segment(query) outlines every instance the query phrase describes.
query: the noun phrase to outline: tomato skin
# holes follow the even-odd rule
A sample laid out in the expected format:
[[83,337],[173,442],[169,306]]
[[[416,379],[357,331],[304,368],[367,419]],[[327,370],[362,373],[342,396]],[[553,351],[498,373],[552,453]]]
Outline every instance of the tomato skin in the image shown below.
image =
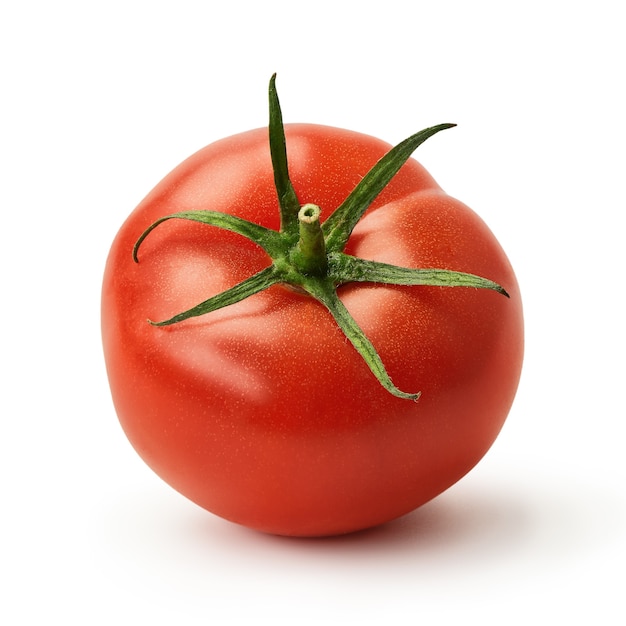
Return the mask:
[[[166,177],[131,214],[114,240],[105,269],[102,297],[103,347],[113,399],[122,427],[138,453],[161,478],[198,505],[228,520],[269,533],[302,536],[339,534],[374,526],[408,513],[454,484],[482,458],[497,436],[510,409],[518,385],[523,355],[523,323],[521,299],[515,275],[500,245],[482,220],[465,205],[445,194],[421,165],[411,158],[372,205],[351,236],[346,253],[408,267],[437,267],[477,274],[500,283],[511,297],[480,289],[349,284],[337,292],[378,351],[396,386],[423,394],[417,403],[394,397],[382,388],[323,306],[310,297],[278,285],[229,307],[167,327],[156,328],[146,321],[166,319],[249,277],[269,264],[267,253],[238,235],[200,224],[171,219],[144,241],[137,265],[130,254],[141,233],[157,218],[180,211],[204,209],[226,212],[277,230],[279,214],[265,128],[223,139],[194,154]],[[316,125],[285,125],[291,179],[301,203],[315,202],[327,218],[390,146],[367,135]]]

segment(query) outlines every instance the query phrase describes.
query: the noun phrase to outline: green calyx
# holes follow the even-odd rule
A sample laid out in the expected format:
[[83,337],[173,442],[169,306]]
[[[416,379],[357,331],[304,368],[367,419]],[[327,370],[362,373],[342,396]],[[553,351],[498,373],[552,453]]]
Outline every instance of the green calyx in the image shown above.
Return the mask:
[[176,218],[198,222],[238,233],[261,247],[272,261],[269,266],[235,286],[167,320],[150,323],[156,326],[166,326],[228,306],[277,284],[286,284],[304,291],[324,305],[382,386],[395,397],[417,401],[421,393],[405,393],[393,384],[376,350],[338,297],[336,288],[347,283],[361,282],[400,285],[419,285],[480,288],[494,290],[508,297],[507,292],[497,283],[475,275],[443,269],[411,269],[363,259],[347,255],[343,251],[354,228],[370,205],[421,143],[441,130],[451,128],[455,124],[441,124],[418,132],[396,146],[377,162],[342,203],[324,222],[320,223],[320,208],[313,204],[301,205],[289,177],[284,129],[274,74],[269,83],[269,131],[270,149],[281,220],[280,231],[275,231],[231,215],[207,210],[180,212],[162,217],[147,228],[135,243],[132,259],[138,263],[138,249],[151,231],[165,221]]

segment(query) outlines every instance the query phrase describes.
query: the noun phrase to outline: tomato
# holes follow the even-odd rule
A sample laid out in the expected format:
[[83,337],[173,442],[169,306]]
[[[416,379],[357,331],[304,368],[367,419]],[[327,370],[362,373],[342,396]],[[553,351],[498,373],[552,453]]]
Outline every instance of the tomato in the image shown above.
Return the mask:
[[[147,320],[167,320],[265,271],[273,262],[265,249],[239,232],[189,219],[162,218],[183,212],[207,211],[243,219],[277,233],[282,229],[277,190],[286,184],[301,204],[312,202],[321,209],[321,227],[392,147],[365,134],[320,125],[286,124],[279,118],[288,164],[288,182],[276,182],[272,162],[281,159],[280,140],[271,153],[267,129],[252,130],[212,143],[189,158],[167,175],[130,215],[115,238],[105,268],[102,295],[102,336],[108,376],[115,408],[128,439],[147,464],[178,492],[216,515],[251,528],[282,535],[315,536],[345,533],[381,524],[414,510],[458,481],[482,458],[500,432],[516,393],[523,358],[523,323],[520,291],[512,268],[496,238],[474,211],[446,194],[419,163],[410,157],[369,204],[340,245],[346,257],[410,268],[440,268],[486,278],[503,289],[433,284],[390,284],[367,280],[369,274],[350,281],[336,281],[337,306],[362,334],[354,338],[337,320],[317,288],[283,279],[221,308],[158,327]],[[322,252],[323,268],[310,274],[324,277],[335,256]],[[361,338],[375,348],[374,364],[365,358]],[[393,384],[375,371],[380,360]]]

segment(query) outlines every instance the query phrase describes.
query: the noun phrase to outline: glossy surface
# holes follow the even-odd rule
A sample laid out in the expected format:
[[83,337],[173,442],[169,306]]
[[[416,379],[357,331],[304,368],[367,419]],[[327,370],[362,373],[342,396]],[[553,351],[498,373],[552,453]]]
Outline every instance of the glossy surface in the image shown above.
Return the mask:
[[[523,331],[521,300],[515,276],[501,247],[481,219],[463,204],[447,196],[417,162],[410,159],[353,231],[346,253],[408,267],[438,267],[477,274],[496,281],[508,291],[510,299],[491,291],[457,288],[350,285],[340,288],[340,297],[376,347],[392,379],[402,389],[423,392],[418,403],[392,397],[379,384],[320,304],[290,289],[277,286],[233,306],[165,328],[154,328],[146,320],[165,319],[227,288],[269,265],[265,253],[240,236],[200,224],[171,220],[158,229],[144,242],[138,265],[130,258],[133,244],[148,225],[163,215],[185,210],[210,209],[231,213],[277,229],[278,215],[266,130],[262,128],[214,143],[186,160],[160,183],[128,218],[113,243],[105,271],[102,302],[103,342],[112,394],[121,424],[135,449],[157,474],[192,501],[222,517],[267,532],[289,535],[322,535],[342,533],[377,525],[415,509],[457,481],[479,461],[499,433],[514,398],[522,363]],[[374,138],[333,128],[309,125],[285,126],[291,178],[301,203],[314,202],[327,217],[390,146]]]

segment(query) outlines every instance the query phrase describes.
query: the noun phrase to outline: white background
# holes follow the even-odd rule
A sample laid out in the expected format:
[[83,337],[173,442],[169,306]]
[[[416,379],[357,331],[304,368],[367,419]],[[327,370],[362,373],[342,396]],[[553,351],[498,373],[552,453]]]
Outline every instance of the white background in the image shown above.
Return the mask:
[[[3,362],[1,405],[0,623],[12,625],[60,623],[69,624],[457,624],[472,617],[484,624],[625,624],[626,509],[624,443],[624,332],[623,328],[625,125],[623,17],[617,1],[438,2],[189,2],[83,2],[4,2],[0,14],[1,357]],[[524,296],[528,351],[519,395],[500,438],[478,467],[441,497],[394,524],[352,536],[319,540],[290,540],[260,535],[224,522],[190,504],[151,473],[128,444],[118,424],[108,392],[99,338],[99,290],[107,249],[124,218],[161,177],[192,152],[223,136],[267,124],[267,81],[276,71],[285,120],[324,123],[366,132],[395,143],[423,127],[450,120],[460,125],[430,140],[415,154],[446,190],[474,208],[494,230],[515,266]]]

